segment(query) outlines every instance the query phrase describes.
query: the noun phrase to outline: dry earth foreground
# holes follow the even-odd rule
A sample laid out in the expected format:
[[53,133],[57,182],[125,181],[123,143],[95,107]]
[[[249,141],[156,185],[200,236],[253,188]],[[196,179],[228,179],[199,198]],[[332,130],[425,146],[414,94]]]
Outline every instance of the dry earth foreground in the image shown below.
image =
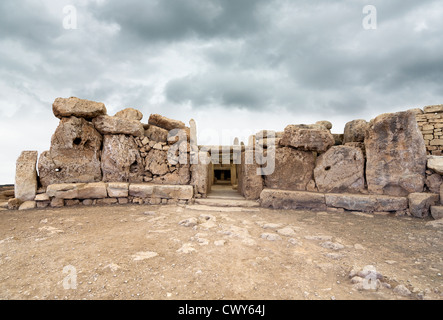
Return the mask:
[[442,248],[443,220],[422,220],[355,213],[274,210],[256,207],[246,208],[212,207],[201,205],[122,205],[118,206],[75,207],[36,209],[25,211],[2,211],[0,217],[0,299],[200,299],[204,300],[227,299],[310,299],[443,299]]
[[197,144],[197,126],[193,119],[186,123],[152,113],[146,123],[142,123],[143,115],[139,110],[127,108],[109,116],[103,103],[71,97],[55,99],[52,108],[54,116],[60,119],[47,152],[23,151],[17,159],[14,186],[0,186],[0,299],[7,299],[269,299],[442,299],[443,165],[443,104],[380,115],[369,121],[358,119],[346,123],[343,134],[331,134],[332,124],[325,120],[310,124],[288,124],[282,132],[263,130],[249,137],[247,144],[236,139],[229,146],[206,146]]

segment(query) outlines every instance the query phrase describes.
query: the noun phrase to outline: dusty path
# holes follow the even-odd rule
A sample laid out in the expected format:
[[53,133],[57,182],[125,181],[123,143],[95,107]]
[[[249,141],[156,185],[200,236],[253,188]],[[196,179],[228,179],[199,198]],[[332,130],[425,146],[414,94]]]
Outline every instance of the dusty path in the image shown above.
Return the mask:
[[[0,211],[0,299],[263,299],[443,299],[443,228],[426,226],[427,221],[405,218],[337,213],[269,210],[260,208],[238,209],[220,208],[220,212],[204,206],[126,206],[78,207],[25,211]],[[365,278],[366,290],[360,290],[363,283],[353,284],[349,276],[352,269],[358,271],[371,264],[383,276],[382,283],[371,282],[376,279]],[[399,284],[404,286],[393,290]]]

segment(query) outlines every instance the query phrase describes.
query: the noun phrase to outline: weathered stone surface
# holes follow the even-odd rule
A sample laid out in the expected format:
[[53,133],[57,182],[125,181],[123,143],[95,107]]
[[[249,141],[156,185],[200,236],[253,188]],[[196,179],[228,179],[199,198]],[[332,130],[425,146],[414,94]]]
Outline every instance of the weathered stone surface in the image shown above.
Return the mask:
[[316,166],[314,170],[314,176],[317,188],[321,192],[326,192],[339,193],[343,192],[354,193],[359,193],[365,188],[364,171],[365,159],[360,149],[346,146],[334,146],[318,157]]
[[154,185],[152,184],[139,184],[131,183],[129,186],[129,195],[134,197],[143,198],[148,198],[152,197],[154,190]]
[[36,195],[34,200],[38,202],[41,201],[49,201],[50,199],[50,197],[45,193],[40,194]]
[[313,153],[308,151],[295,150],[295,149],[288,147],[281,147],[283,148],[269,149],[264,153],[267,158],[271,157],[274,150],[275,168],[274,172],[272,174],[263,176],[266,188],[277,189],[298,190],[305,191],[309,182],[313,179],[313,173],[315,165],[315,157]]
[[34,200],[36,194],[37,188],[37,175],[36,166],[38,155],[38,151],[23,151],[20,155],[16,162],[15,184],[14,187],[15,193],[15,197],[23,201],[27,201]]
[[421,115],[425,112],[421,109],[419,108],[415,108],[407,110],[410,111],[417,115]]
[[129,183],[121,182],[109,182],[107,186],[107,192],[109,197],[117,197],[115,198],[127,197],[129,194]]
[[154,197],[157,197],[163,199],[171,199],[188,200],[192,199],[194,193],[193,190],[193,186],[188,185],[184,186],[174,185],[155,185],[154,188],[154,194],[153,192]]
[[369,125],[367,121],[362,119],[357,119],[346,123],[344,130],[343,143],[344,144],[350,142],[364,142],[366,130],[367,130]]
[[51,140],[51,146],[50,151],[43,152],[40,156],[38,164],[40,182],[44,188],[50,184],[61,183],[88,182],[100,181],[102,177],[100,167],[100,150],[102,141],[102,137],[89,122],[81,118],[72,117],[70,118],[62,118]]
[[260,166],[256,163],[255,158],[254,152],[251,150],[247,150],[241,153],[241,163],[238,167],[238,189],[245,198],[249,200],[254,200],[259,198],[260,194],[263,189],[263,179],[260,173],[261,173]]
[[143,116],[142,112],[133,108],[126,108],[116,113],[114,117],[116,117],[129,120],[135,120],[139,121],[142,120]]
[[443,219],[443,206],[432,206],[430,207],[431,215],[435,220]]
[[[194,186],[197,193],[205,195],[210,191],[210,175],[209,171],[210,167],[209,162],[209,153],[205,152],[201,152],[197,154],[199,158],[198,164],[192,164],[190,168],[191,175],[191,179],[190,184]],[[200,160],[207,159],[203,161]]]
[[64,205],[64,199],[57,198],[53,198],[51,201],[50,206],[54,208],[56,208],[63,207]]
[[77,199],[78,197],[78,190],[86,185],[85,183],[65,183],[63,184],[53,184],[48,186],[46,190],[46,194],[50,197],[52,198],[65,199]]
[[8,200],[8,209],[11,210],[18,210],[22,202],[20,199],[16,198],[12,198]]
[[368,128],[365,141],[367,161],[366,172],[366,178],[369,192],[373,194],[384,194],[396,196],[405,196],[410,193],[417,192],[422,192],[424,187],[426,164],[426,149],[422,135],[418,128],[414,112],[401,112],[381,115],[370,121]]
[[432,113],[443,112],[443,105],[430,105],[432,106],[427,106],[423,108],[424,113]]
[[77,199],[100,199],[105,198],[108,196],[107,191],[107,184],[103,182],[98,182],[96,183],[89,183],[78,187],[78,192]]
[[410,213],[415,217],[420,218],[426,218],[429,214],[430,207],[436,205],[439,201],[440,197],[439,194],[425,193],[412,193],[408,195]]
[[156,177],[154,177],[152,182],[155,183],[161,184],[178,185],[184,185],[189,184],[191,177],[190,169],[190,165],[177,165],[174,170],[173,172],[169,172],[164,175]]
[[153,149],[148,152],[148,154],[146,158],[145,170],[150,172],[155,175],[164,175],[169,172],[168,161],[167,152],[160,150]]
[[104,135],[110,135],[108,134],[118,135],[122,134],[142,137],[144,134],[144,130],[143,126],[140,121],[135,120],[131,120],[124,118],[115,117],[104,115],[105,116],[100,116],[93,119],[93,123],[95,127],[98,131]]
[[182,122],[177,120],[170,119],[166,117],[156,114],[151,114],[149,119],[148,122],[151,126],[152,125],[165,129],[169,131],[175,129],[186,129],[186,125]]
[[315,125],[309,125],[305,126],[299,125],[288,125],[285,129],[282,137],[279,143],[283,146],[290,146],[302,150],[309,151],[324,152],[336,143],[331,133],[321,125],[316,125],[320,128],[316,129],[309,129],[315,127]]
[[321,193],[314,193],[303,191],[291,191],[285,190],[265,189],[260,193],[260,198],[261,206],[266,208],[283,209],[301,209],[322,210],[326,210],[325,199],[325,195]]
[[431,193],[440,193],[440,187],[443,181],[443,180],[440,174],[436,173],[433,174],[428,176],[427,175],[425,183]]
[[80,118],[91,119],[101,115],[106,115],[107,111],[105,105],[102,103],[81,99],[74,97],[68,98],[58,98],[54,101],[53,106],[53,111],[54,115],[58,118],[75,116]]
[[443,156],[435,156],[429,155],[431,156],[427,156],[427,168],[428,168],[441,175],[443,175]]
[[342,208],[351,211],[373,212],[376,211],[401,211],[407,209],[408,205],[408,199],[405,197],[397,197],[382,195],[370,195],[348,194],[336,194],[328,193],[330,194],[325,194],[326,204],[329,207]]
[[332,136],[333,134],[334,141],[334,145],[343,145],[344,134],[334,134],[333,132]]
[[24,202],[20,205],[20,206],[18,210],[26,210],[35,209],[36,207],[36,202],[34,201],[26,201]]
[[331,130],[333,126],[331,122],[326,120],[321,120],[323,121],[317,121],[315,124],[324,126],[327,130]]
[[148,129],[144,132],[145,137],[149,138],[151,140],[158,142],[167,142],[168,138],[168,130],[158,127],[154,125],[149,125]]
[[108,182],[139,182],[143,181],[143,164],[137,144],[132,136],[120,135],[105,135],[104,138],[101,165],[103,176],[103,181]]

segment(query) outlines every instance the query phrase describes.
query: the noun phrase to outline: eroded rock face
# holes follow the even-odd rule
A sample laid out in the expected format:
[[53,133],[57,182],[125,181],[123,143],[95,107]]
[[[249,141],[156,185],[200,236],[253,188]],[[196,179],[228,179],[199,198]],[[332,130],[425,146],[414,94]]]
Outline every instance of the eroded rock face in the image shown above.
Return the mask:
[[175,170],[173,172],[169,172],[162,176],[152,178],[154,183],[169,185],[185,185],[189,184],[191,178],[190,171],[190,165],[183,164],[185,165],[177,165]]
[[170,119],[166,117],[156,114],[151,114],[149,119],[148,122],[151,126],[152,125],[168,130],[179,129],[185,129],[186,125],[182,122],[177,120]]
[[241,153],[241,163],[238,167],[238,188],[241,194],[247,199],[252,200],[259,199],[261,191],[263,190],[263,179],[260,174],[261,172],[260,165],[256,163],[255,158],[254,152],[251,150],[247,150]]
[[164,175],[169,172],[169,170],[167,158],[167,153],[161,150],[151,149],[146,157],[146,161],[145,170],[150,172],[154,175]]
[[309,182],[313,179],[313,172],[315,165],[315,155],[311,152],[298,150],[288,147],[282,147],[284,148],[268,149],[265,154],[268,158],[273,155],[269,153],[275,151],[274,155],[275,159],[275,169],[272,174],[264,176],[264,181],[267,188],[305,191]]
[[148,129],[146,129],[144,133],[145,137],[147,137],[151,140],[158,142],[167,142],[168,138],[168,130],[158,127],[154,125],[149,125]]
[[68,118],[62,118],[51,140],[51,150],[41,153],[38,164],[40,181],[43,187],[56,183],[92,182],[101,180],[102,176],[100,168],[100,158],[102,137],[95,129],[91,123],[82,118],[72,117]]
[[105,105],[102,103],[81,99],[74,97],[68,98],[58,98],[54,101],[53,106],[53,111],[54,115],[58,118],[75,116],[80,118],[91,119],[101,115],[106,115],[107,111]]
[[412,193],[408,195],[409,207],[410,213],[415,217],[420,218],[424,218],[429,215],[430,207],[438,204],[440,198],[440,194],[426,193]]
[[330,132],[322,125],[290,125],[285,128],[284,133],[279,143],[283,146],[290,146],[296,148],[300,150],[309,151],[324,152],[328,149],[335,144],[334,138]]
[[405,196],[410,193],[423,191],[427,158],[423,137],[419,129],[413,112],[408,111],[381,115],[372,120],[369,125],[366,134],[365,143],[367,159],[366,178],[369,192],[373,194],[384,194],[396,196]]
[[103,181],[108,182],[139,182],[143,181],[143,164],[138,147],[133,137],[124,135],[104,135],[103,150],[101,166],[103,173]]
[[333,146],[326,152],[318,157],[316,166],[314,170],[314,176],[317,187],[320,192],[328,192],[339,193],[341,192],[356,193],[362,192],[365,186],[364,173],[364,159],[363,154],[360,149],[346,146]]
[[14,190],[15,197],[21,201],[31,201],[35,199],[37,188],[37,175],[36,166],[38,155],[38,151],[23,151],[20,155],[16,162],[16,169]]
[[138,121],[142,120],[143,116],[143,115],[140,111],[133,108],[126,108],[116,113],[115,116],[116,117],[129,120],[134,120]]
[[347,123],[346,124],[344,129],[343,144],[351,142],[364,142],[366,130],[368,129],[368,125],[369,125],[367,121],[362,119],[357,119],[359,120],[354,120]]
[[105,115],[103,116],[99,116],[93,119],[93,123],[95,127],[98,131],[104,135],[112,134],[117,135],[122,134],[136,136],[140,136],[140,137],[144,135],[144,130],[143,126],[140,121],[117,117],[113,117]]

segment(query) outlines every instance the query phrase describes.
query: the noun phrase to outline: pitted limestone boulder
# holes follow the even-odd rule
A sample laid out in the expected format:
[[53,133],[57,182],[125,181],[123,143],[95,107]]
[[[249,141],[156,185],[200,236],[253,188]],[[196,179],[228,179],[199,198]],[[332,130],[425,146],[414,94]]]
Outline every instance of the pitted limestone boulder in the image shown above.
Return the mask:
[[54,101],[53,106],[53,112],[56,117],[59,118],[75,116],[75,117],[84,118],[89,120],[101,115],[106,115],[107,111],[105,106],[103,103],[91,101],[74,97],[68,98],[58,98]]
[[330,132],[322,125],[290,125],[285,128],[284,133],[282,137],[279,142],[280,145],[285,146],[289,146],[300,150],[309,151],[324,152],[328,150],[329,148],[335,144],[334,138]]
[[144,134],[144,130],[143,126],[140,121],[123,118],[115,116],[114,117],[105,115],[97,117],[93,119],[93,123],[95,127],[101,134],[106,135],[112,134],[113,135],[117,135],[121,134],[142,137]]

